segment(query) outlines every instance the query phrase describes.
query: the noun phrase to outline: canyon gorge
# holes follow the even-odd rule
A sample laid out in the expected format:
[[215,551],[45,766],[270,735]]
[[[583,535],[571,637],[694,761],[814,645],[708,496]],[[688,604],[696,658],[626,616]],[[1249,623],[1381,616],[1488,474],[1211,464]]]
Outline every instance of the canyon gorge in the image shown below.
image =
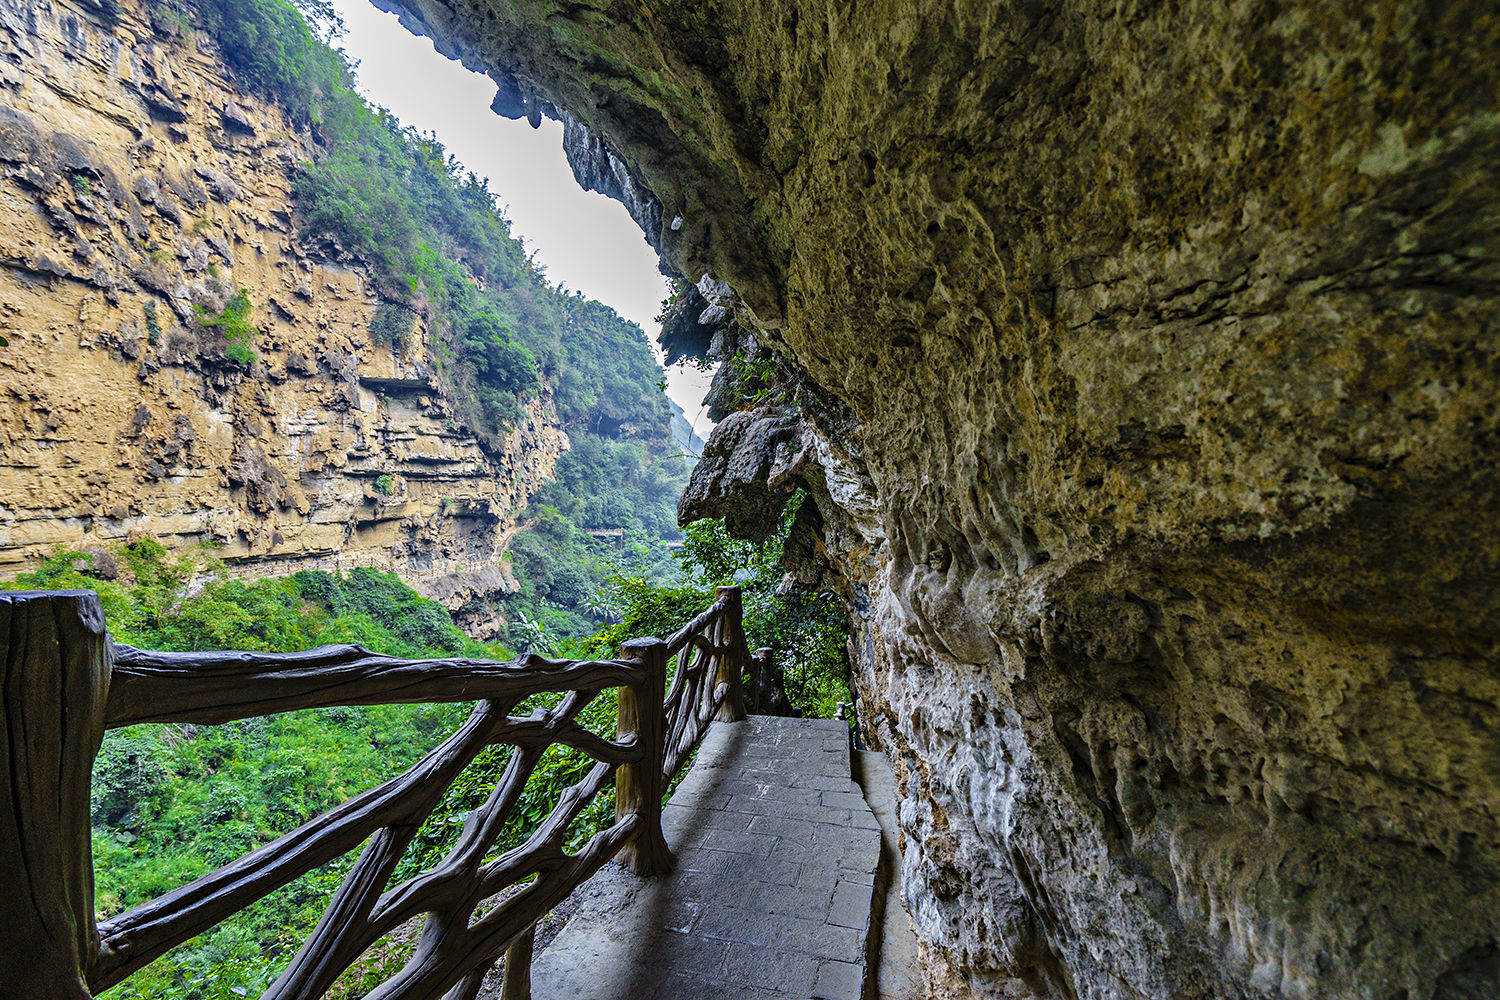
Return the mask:
[[[539,388],[499,422],[463,370],[470,332],[425,291],[414,295],[331,228],[310,229],[294,186],[313,161],[330,161],[331,122],[318,123],[237,78],[193,8],[164,5],[66,6],[15,2],[0,7],[5,60],[0,62],[0,338],[0,394],[0,572],[12,577],[58,549],[80,551],[108,575],[117,545],[148,537],[182,552],[206,544],[233,575],[256,577],[367,566],[393,572],[450,608],[471,631],[491,638],[504,626],[498,603],[520,587],[507,550],[537,490],[556,475],[558,458],[572,447],[565,422],[603,430],[602,439],[641,442],[647,453],[675,460],[666,401],[631,397],[656,372],[639,329],[547,285],[529,265],[467,279],[516,305],[510,328],[532,347],[581,326],[625,341],[616,380],[579,393],[580,367],[564,352],[543,355]],[[503,235],[490,242],[519,260],[520,244]],[[573,385],[571,401],[554,399],[553,384]],[[602,351],[582,337],[577,354]]]
[[[750,397],[722,380],[713,391],[719,422],[680,504],[682,520],[715,515],[746,539],[769,536],[794,490],[806,492],[786,551],[799,584],[838,595],[850,614],[852,679],[865,738],[891,757],[899,782],[903,888],[932,997],[1022,1000],[1488,1000],[1500,994],[1500,330],[1500,14],[1479,0],[1039,2],[375,0],[496,85],[498,115],[561,119],[579,183],[621,200],[683,284],[661,334],[668,357],[711,357],[764,383]],[[84,546],[137,531],[216,540],[226,561],[268,573],[335,563],[389,566],[456,608],[505,586],[505,537],[568,445],[545,387],[502,439],[466,428],[423,335],[377,344],[369,271],[340,247],[304,245],[288,201],[305,134],[226,80],[222,67],[127,6],[0,0],[0,392],[0,567],[11,571],[50,544]],[[204,315],[222,315],[239,287],[256,306],[255,362],[242,365]]]

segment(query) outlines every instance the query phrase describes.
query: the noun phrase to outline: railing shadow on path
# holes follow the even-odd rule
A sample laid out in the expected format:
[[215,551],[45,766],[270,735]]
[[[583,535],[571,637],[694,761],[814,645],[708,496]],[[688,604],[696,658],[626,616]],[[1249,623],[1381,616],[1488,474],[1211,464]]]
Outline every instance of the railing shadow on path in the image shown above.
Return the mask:
[[[512,662],[465,659],[404,660],[345,645],[289,654],[242,652],[160,653],[110,642],[97,596],[87,591],[0,593],[0,878],[10,891],[0,895],[0,996],[47,1000],[84,1000],[311,870],[365,845],[315,930],[261,1000],[316,1000],[369,947],[404,922],[426,915],[411,961],[367,995],[372,1000],[474,1000],[487,970],[504,956],[503,1000],[529,998],[529,968],[536,922],[613,857],[642,877],[669,871],[675,862],[660,823],[663,794],[713,721],[745,718],[744,673],[763,667],[745,648],[739,588],[724,587],[712,605],[666,640],[643,638],[624,642],[619,660],[574,661],[528,656]],[[307,707],[478,701],[467,722],[404,774],[373,788],[194,882],[95,925],[89,815],[90,770],[106,729],[148,722],[212,724]],[[481,751],[499,743],[515,748],[487,801],[469,816],[452,851],[437,865],[393,886],[389,883],[407,847],[450,784]],[[523,843],[490,858],[531,773],[552,743],[573,747],[596,760]],[[563,849],[570,825],[613,779],[616,818],[573,855]],[[614,739],[590,733],[576,719],[593,698],[611,687],[620,689]],[[510,714],[532,694],[562,693],[557,706],[519,717]],[[525,887],[487,910],[496,893],[523,882]]]

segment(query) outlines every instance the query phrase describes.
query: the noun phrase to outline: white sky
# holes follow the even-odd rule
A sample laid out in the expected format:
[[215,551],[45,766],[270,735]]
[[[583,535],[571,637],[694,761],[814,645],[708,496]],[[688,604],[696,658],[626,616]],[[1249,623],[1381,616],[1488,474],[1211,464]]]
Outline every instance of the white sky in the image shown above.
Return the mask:
[[[578,187],[561,149],[561,125],[545,119],[540,130],[497,116],[489,107],[496,88],[490,80],[437,53],[428,39],[418,38],[401,27],[395,16],[380,12],[364,0],[332,0],[348,29],[338,42],[357,63],[360,89],[367,99],[392,111],[403,123],[433,133],[469,169],[488,180],[512,225],[512,230],[544,265],[549,279],[605,303],[644,329],[654,349],[659,326],[654,320],[667,293],[666,279],[657,271],[658,258],[621,204]],[[705,439],[711,426],[700,404],[710,376],[690,369],[667,369],[668,395],[683,408],[698,434]]]

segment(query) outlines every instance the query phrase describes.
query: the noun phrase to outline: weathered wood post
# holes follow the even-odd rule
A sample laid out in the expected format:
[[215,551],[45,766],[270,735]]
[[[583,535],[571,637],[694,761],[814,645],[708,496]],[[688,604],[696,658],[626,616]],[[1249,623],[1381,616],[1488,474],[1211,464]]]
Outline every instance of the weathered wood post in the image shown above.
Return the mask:
[[722,642],[729,652],[719,657],[717,674],[709,688],[715,691],[720,683],[726,683],[729,687],[715,717],[715,721],[736,722],[746,718],[743,676],[749,659],[743,630],[741,589],[736,586],[716,588],[716,598],[729,599],[722,618]]
[[665,755],[666,722],[664,706],[667,657],[666,643],[656,638],[639,638],[622,643],[622,658],[644,664],[646,674],[640,684],[622,687],[618,693],[617,738],[633,733],[644,752],[640,763],[622,765],[616,775],[616,820],[632,814],[640,815],[641,823],[635,835],[619,854],[619,859],[637,875],[648,876],[670,871],[676,862],[664,838],[661,825],[661,807],[665,784],[662,772]]
[[101,745],[111,662],[103,613],[96,594],[86,591],[56,592],[0,592],[0,887],[0,996],[44,1000],[88,1000],[87,971],[97,954],[90,830],[90,782],[93,761]]
[[757,714],[767,714],[768,708],[773,649],[763,647],[755,650],[751,656],[751,711]]
[[504,974],[501,991],[501,1000],[531,1000],[530,975],[535,936],[535,923],[510,944],[505,954],[504,967]]

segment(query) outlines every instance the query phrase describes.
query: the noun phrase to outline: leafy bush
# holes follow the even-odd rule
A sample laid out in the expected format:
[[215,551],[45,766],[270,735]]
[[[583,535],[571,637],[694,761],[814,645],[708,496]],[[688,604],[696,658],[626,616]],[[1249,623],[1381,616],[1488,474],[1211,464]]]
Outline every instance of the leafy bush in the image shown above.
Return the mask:
[[569,648],[579,655],[606,655],[631,636],[669,634],[713,599],[714,587],[733,584],[741,586],[745,632],[749,649],[770,648],[790,702],[800,715],[826,718],[834,715],[839,701],[849,701],[847,648],[848,617],[833,595],[798,588],[783,592],[780,559],[794,519],[806,496],[798,492],[784,507],[778,531],[761,544],[732,539],[720,519],[703,519],[686,527],[683,547],[675,554],[682,568],[682,581],[671,585],[654,584],[641,571],[615,571],[606,581],[605,595],[619,620]]
[[279,103],[292,114],[314,112],[319,98],[349,84],[350,80],[344,59],[317,40],[307,26],[301,13],[293,6],[280,0],[206,0],[201,10],[225,57],[243,86]]
[[144,313],[148,344],[155,347],[160,341],[162,331],[159,320],[157,302],[153,298],[144,304]]
[[402,344],[411,331],[415,320],[415,315],[410,309],[392,302],[382,301],[377,308],[371,324],[371,332],[377,344]]
[[[469,706],[391,706],[299,711],[216,726],[141,725],[108,732],[96,760],[91,794],[98,912],[110,916],[184,884],[410,766],[463,720]],[[112,552],[120,577],[112,582],[95,577],[92,556],[61,550],[5,588],[91,589],[99,594],[113,638],[157,649],[236,648],[287,651],[352,640],[390,655],[510,658],[508,649],[476,643],[457,628],[442,604],[419,597],[391,574],[360,568],[346,575],[308,571],[286,579],[242,581],[223,578],[211,557],[199,551],[174,559],[156,541],[141,540]],[[172,1000],[254,995],[269,985],[288,949],[306,936],[352,859],[347,857],[314,872],[142,970],[105,996]],[[439,813],[434,827],[447,831],[454,817]]]
[[254,362],[257,356],[249,346],[253,339],[255,331],[249,320],[253,309],[247,288],[240,288],[228,301],[221,312],[212,315],[201,306],[195,304],[194,309],[200,324],[208,328],[217,328],[226,341],[225,357],[242,366],[248,366]]

